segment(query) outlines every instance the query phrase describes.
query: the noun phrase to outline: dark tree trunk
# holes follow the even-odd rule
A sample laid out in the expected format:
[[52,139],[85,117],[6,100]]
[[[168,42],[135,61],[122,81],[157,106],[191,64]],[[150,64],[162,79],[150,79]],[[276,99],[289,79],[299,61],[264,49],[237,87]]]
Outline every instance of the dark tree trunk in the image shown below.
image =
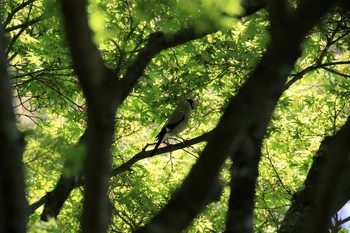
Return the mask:
[[332,137],[326,137],[323,141],[314,159],[303,186],[293,196],[291,205],[287,212],[279,230],[280,233],[317,232],[328,232],[331,221],[331,216],[337,212],[350,198],[350,171],[349,167],[350,149],[350,120],[348,121],[336,135]]
[[0,165],[0,232],[22,233],[26,232],[26,228],[28,211],[27,203],[25,197],[25,190],[24,177],[22,169],[22,158],[24,147],[24,141],[23,136],[16,127],[16,122],[12,104],[12,91],[10,83],[10,78],[8,72],[7,59],[5,53],[5,47],[4,32],[1,24],[0,27],[0,105],[0,156],[1,160]]

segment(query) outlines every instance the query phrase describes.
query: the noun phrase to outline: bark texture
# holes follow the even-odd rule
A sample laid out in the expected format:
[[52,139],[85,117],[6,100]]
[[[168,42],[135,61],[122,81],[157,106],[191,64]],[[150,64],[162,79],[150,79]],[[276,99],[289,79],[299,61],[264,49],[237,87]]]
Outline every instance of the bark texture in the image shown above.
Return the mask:
[[24,177],[22,169],[22,157],[24,149],[24,139],[22,133],[20,133],[16,126],[16,122],[14,112],[12,105],[12,91],[10,83],[10,79],[5,51],[6,46],[3,27],[0,24],[0,107],[0,156],[1,160],[0,167],[0,232],[22,233],[26,232],[27,217],[28,213],[27,204],[25,197],[25,190]]

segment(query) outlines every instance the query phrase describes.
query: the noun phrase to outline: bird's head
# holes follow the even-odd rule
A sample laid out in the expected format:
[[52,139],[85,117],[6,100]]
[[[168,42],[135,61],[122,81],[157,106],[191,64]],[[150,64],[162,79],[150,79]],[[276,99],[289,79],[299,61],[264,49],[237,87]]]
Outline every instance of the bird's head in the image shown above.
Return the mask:
[[197,106],[196,102],[192,99],[186,99],[186,100],[190,105],[192,109],[195,109]]

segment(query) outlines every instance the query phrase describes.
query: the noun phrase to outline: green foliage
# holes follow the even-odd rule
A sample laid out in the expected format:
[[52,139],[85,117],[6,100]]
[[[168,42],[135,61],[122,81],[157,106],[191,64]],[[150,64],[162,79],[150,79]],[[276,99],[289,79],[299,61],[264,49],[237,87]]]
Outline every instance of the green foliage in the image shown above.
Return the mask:
[[[94,39],[108,67],[118,70],[118,77],[122,77],[150,33],[158,31],[172,32],[187,26],[195,26],[199,31],[210,25],[222,30],[197,40],[162,52],[153,59],[131,93],[117,112],[115,142],[113,146],[113,167],[119,166],[139,152],[148,143],[154,142],[154,137],[177,103],[188,97],[195,98],[199,106],[193,113],[188,129],[179,136],[189,139],[209,131],[215,127],[230,97],[236,94],[261,57],[269,41],[267,30],[269,24],[265,11],[260,12],[236,22],[231,16],[241,13],[237,2],[233,0],[217,1],[122,1],[92,0],[89,6],[91,28],[94,32]],[[23,109],[17,109],[18,116],[24,117],[29,115],[36,123],[36,127],[20,125],[26,132],[26,151],[24,155],[28,202],[33,203],[53,188],[62,172],[70,176],[81,167],[85,145],[75,146],[85,129],[86,107],[78,82],[71,68],[70,58],[65,44],[60,17],[56,5],[50,1],[38,1],[16,13],[7,26],[8,29],[25,22],[29,14],[31,20],[48,13],[49,17],[25,28],[23,32],[18,29],[9,30],[7,36],[13,43],[9,45],[9,56],[13,87]],[[349,113],[349,80],[334,72],[349,74],[349,63],[316,69],[308,72],[285,92],[276,108],[267,132],[262,150],[263,156],[259,170],[260,174],[256,197],[256,232],[275,232],[287,209],[293,193],[302,185],[315,152],[324,135],[333,135],[341,127]],[[204,147],[203,143],[190,148],[186,154],[180,151],[141,160],[129,171],[111,178],[109,194],[112,211],[111,232],[130,232],[151,219],[165,204],[184,178]],[[295,68],[295,75],[311,66],[338,61],[349,61],[349,38],[343,37],[326,49],[328,36],[337,28],[339,17],[335,15],[325,19],[327,26],[315,28],[303,45],[303,54]],[[30,216],[29,232],[78,232],[81,209],[82,191],[77,188],[66,202],[57,220],[46,223],[39,222],[42,207]],[[219,202],[210,204],[185,232],[219,232],[224,230],[229,190],[229,162],[224,167],[221,179],[224,186],[224,194]],[[23,1],[5,1],[3,11],[8,13]],[[72,166],[62,170],[64,162]]]
[[30,227],[29,232],[36,233],[46,233],[50,232],[53,233],[57,233],[61,232],[61,229],[59,229],[55,220],[54,219],[51,219],[47,222],[41,222],[37,221],[31,226]]
[[233,16],[239,15],[242,11],[239,0],[228,0],[216,1],[212,0],[194,1],[179,0],[165,1],[160,1],[156,0],[150,1],[142,0],[138,0],[136,4],[136,14],[139,21],[154,21],[156,28],[157,28],[163,31],[172,32],[176,31],[183,27],[195,25],[198,30],[202,30],[210,26],[216,25],[220,27],[232,27],[232,24],[236,21]]

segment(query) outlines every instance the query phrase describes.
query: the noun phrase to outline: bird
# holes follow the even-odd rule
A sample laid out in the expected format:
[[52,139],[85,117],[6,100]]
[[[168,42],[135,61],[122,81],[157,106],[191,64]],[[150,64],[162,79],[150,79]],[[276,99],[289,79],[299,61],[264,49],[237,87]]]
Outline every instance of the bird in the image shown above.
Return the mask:
[[193,99],[185,99],[185,100],[181,102],[170,116],[156,137],[158,141],[157,142],[150,156],[153,156],[156,152],[161,143],[165,141],[169,136],[176,135],[183,131],[187,126],[190,116],[191,111],[195,108],[195,103]]

